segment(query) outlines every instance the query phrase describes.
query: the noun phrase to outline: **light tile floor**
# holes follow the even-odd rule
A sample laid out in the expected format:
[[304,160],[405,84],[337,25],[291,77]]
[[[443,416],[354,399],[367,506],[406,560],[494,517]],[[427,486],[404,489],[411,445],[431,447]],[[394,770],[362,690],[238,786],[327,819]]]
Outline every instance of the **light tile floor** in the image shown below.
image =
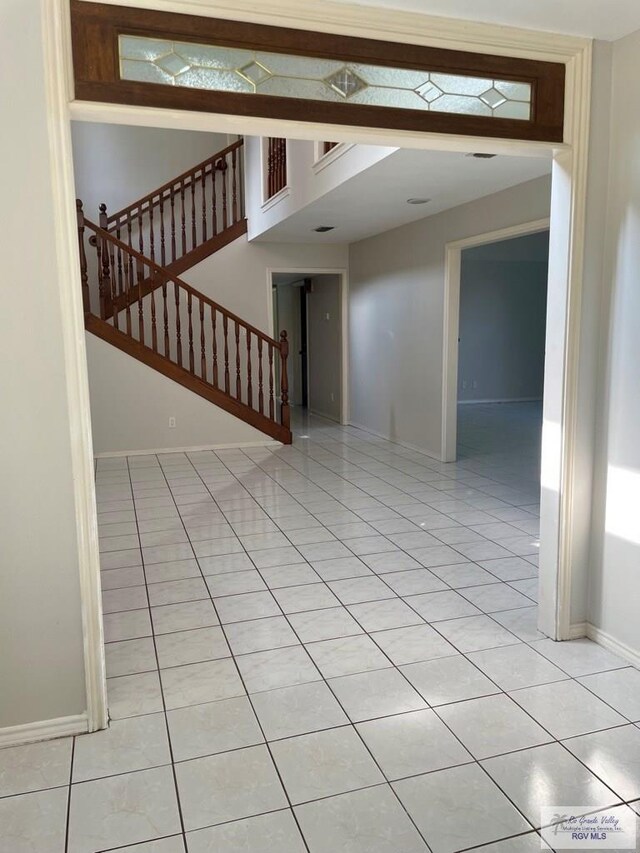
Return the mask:
[[540,850],[540,806],[581,805],[587,813],[615,805],[640,812],[640,672],[586,639],[557,645],[536,632],[539,407],[529,405],[460,407],[460,462],[448,465],[361,432],[312,418],[302,425],[293,447],[131,457],[98,461],[97,478],[111,728],[96,734],[0,750],[0,849],[12,853],[186,853],[445,853],[472,848],[505,853]]

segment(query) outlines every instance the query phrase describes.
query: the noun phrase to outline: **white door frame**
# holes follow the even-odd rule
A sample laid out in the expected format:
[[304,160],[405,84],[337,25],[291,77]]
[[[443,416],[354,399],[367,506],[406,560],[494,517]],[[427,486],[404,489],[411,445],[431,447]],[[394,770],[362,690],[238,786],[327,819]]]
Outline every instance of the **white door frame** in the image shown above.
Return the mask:
[[126,0],[130,6],[193,14],[459,50],[562,62],[566,69],[564,144],[551,144],[341,126],[81,102],[74,101],[68,0],[42,0],[44,52],[52,181],[55,191],[57,253],[52,270],[60,290],[73,475],[76,486],[77,538],[84,640],[88,730],[105,727],[107,719],[97,532],[85,340],[76,236],[70,119],[259,135],[274,135],[306,139],[322,139],[440,150],[528,155],[554,152],[551,214],[549,335],[556,335],[548,359],[542,456],[543,468],[541,574],[547,578],[540,601],[541,627],[550,636],[559,640],[570,636],[570,606],[573,556],[583,545],[584,532],[574,522],[573,490],[578,488],[577,459],[588,450],[577,447],[580,323],[591,78],[591,40],[345,3],[318,3],[313,0],[183,0]]
[[458,364],[459,350],[458,342],[462,251],[469,248],[540,232],[549,229],[550,219],[546,218],[497,230],[450,242],[445,245],[445,282],[443,332],[442,425],[441,461],[446,462],[455,462],[457,457],[456,449],[457,441]]
[[[318,268],[306,267],[282,268],[267,268],[267,281],[268,293],[271,294],[272,283],[274,274],[297,274],[310,277],[317,275],[338,275],[340,279],[340,329],[341,333],[340,374],[340,425],[347,425],[349,421],[349,316],[348,293],[348,271],[344,268]],[[268,319],[271,337],[274,337],[275,321],[273,314],[273,301],[270,296],[268,302],[270,315]]]

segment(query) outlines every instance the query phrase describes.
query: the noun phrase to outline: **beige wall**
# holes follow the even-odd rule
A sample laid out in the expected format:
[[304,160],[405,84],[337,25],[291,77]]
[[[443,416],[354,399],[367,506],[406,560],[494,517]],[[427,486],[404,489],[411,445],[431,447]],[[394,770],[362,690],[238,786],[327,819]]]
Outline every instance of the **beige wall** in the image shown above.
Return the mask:
[[[90,384],[92,424],[95,453],[132,452],[216,445],[221,446],[269,442],[269,437],[175,382],[88,332],[86,338]],[[176,417],[176,428],[169,428],[169,417]]]
[[0,135],[0,184],[10,201],[0,212],[5,309],[0,316],[0,338],[4,354],[0,385],[3,415],[0,421],[1,474],[0,539],[0,728],[80,714],[86,710],[77,536],[71,456],[72,438],[68,407],[59,284],[56,269],[55,218],[52,195],[50,151],[46,114],[40,3],[35,0],[9,0],[3,3],[0,31],[0,52],[4,69],[25,69],[29,72],[3,80],[1,104],[2,128]]
[[[95,452],[100,453],[181,448],[208,445],[239,444],[268,441],[269,437],[119,351],[91,335],[87,335],[88,363]],[[338,267],[346,265],[347,247],[250,243],[243,236],[184,274],[182,278],[205,294],[258,328],[271,332],[272,294],[267,268],[291,268]],[[168,428],[169,416],[176,416],[176,428]]]
[[543,177],[351,245],[349,257],[350,279],[350,322],[351,422],[382,436],[406,443],[439,458],[441,453],[443,312],[445,243],[549,216],[550,178]]
[[589,620],[608,639],[620,644],[640,664],[640,338],[640,288],[637,280],[640,261],[640,31],[613,44],[611,113],[607,111],[606,102],[598,105],[597,116],[602,124],[611,129],[609,185],[606,209],[606,238],[602,301],[600,309],[601,357],[602,371],[598,396],[598,428],[596,448],[596,486],[594,501]]
[[99,203],[106,203],[110,214],[128,205],[227,146],[227,135],[100,123],[72,122],[72,133],[76,195],[83,200],[85,213],[88,218],[97,222]]

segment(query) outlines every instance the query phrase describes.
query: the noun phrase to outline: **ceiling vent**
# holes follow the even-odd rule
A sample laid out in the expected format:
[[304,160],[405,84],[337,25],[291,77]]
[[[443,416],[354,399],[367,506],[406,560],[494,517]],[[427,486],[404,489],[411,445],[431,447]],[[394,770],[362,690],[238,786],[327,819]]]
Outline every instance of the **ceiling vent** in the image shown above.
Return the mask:
[[497,156],[496,154],[480,152],[476,152],[474,153],[470,153],[464,156],[472,157],[478,159],[491,159]]
[[432,199],[424,197],[415,197],[407,199],[407,203],[413,205],[420,205],[428,203]]
[[322,225],[324,226],[319,226],[313,229],[315,232],[320,233],[324,233],[329,231],[334,230],[335,226],[334,226]]

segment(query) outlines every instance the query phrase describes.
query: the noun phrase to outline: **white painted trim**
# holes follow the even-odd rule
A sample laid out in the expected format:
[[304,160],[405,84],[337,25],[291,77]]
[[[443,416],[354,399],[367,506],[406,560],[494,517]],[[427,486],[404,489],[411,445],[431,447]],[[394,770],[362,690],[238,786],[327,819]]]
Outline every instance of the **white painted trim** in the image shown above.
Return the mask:
[[569,636],[568,639],[570,640],[583,638],[587,636],[588,624],[589,623],[583,622],[579,623],[575,623],[570,626]]
[[502,398],[459,400],[458,398],[457,405],[491,404],[503,404],[529,402],[541,402],[543,398],[541,397],[525,397],[523,398]]
[[261,204],[261,209],[264,213],[274,207],[281,202],[290,197],[291,193],[291,188],[288,184]]
[[270,440],[268,441],[258,441],[221,444],[190,446],[174,448],[122,451],[103,452],[95,454],[95,459],[150,455],[164,455],[174,453],[186,453],[211,450],[212,451],[221,450],[251,448],[256,447],[281,447],[283,443]]
[[607,649],[613,653],[618,655],[626,660],[640,670],[640,650],[635,649],[613,637],[611,634],[600,629],[589,623],[586,623],[586,636],[590,639]]
[[[441,462],[456,462],[458,385],[458,348],[461,272],[461,256],[464,249],[539,232],[548,229],[550,225],[550,218],[546,218],[524,223],[450,242],[445,245],[445,272],[444,295],[443,340],[442,409]],[[460,401],[464,402],[487,402],[485,401]]]
[[[559,280],[567,282],[566,340],[562,362],[552,366],[562,378],[563,396],[560,449],[556,455],[544,446],[549,468],[557,475],[555,506],[544,502],[543,527],[549,526],[553,543],[548,565],[541,565],[542,587],[553,591],[540,602],[542,632],[557,639],[568,636],[573,548],[577,532],[573,524],[573,492],[575,484],[576,414],[579,362],[581,281],[586,199],[586,178],[591,76],[591,42],[587,39],[380,8],[309,0],[242,0],[129,0],[129,6],[195,14],[467,51],[563,62],[566,68],[565,132],[563,145],[340,126],[291,121],[81,102],[72,102],[68,108],[73,119],[262,136],[276,135],[300,139],[330,138],[339,141],[434,150],[473,151],[524,156],[546,156],[551,150],[568,175],[568,201],[552,213],[561,233],[559,242],[566,251],[564,264],[558,253],[551,263]],[[99,672],[104,670],[103,650],[98,648],[96,631],[100,623],[100,600],[90,576],[94,571],[95,507],[85,468],[90,460],[90,436],[85,356],[77,269],[70,267],[72,212],[60,199],[59,234],[58,276],[74,310],[64,314],[65,339],[69,345],[69,384],[77,397],[71,422],[78,427],[77,464],[79,539],[88,539],[81,558],[83,609],[87,622],[85,642],[86,666],[98,693]],[[47,70],[52,90],[70,93],[67,8],[64,0],[43,0],[49,29],[58,33],[58,42],[68,47],[59,57],[48,51]],[[51,159],[55,182],[71,175],[72,165],[68,126],[62,130],[67,118],[60,104],[51,110],[60,127],[64,143]],[[99,719],[99,696],[94,696],[91,719]],[[102,0],[117,6],[122,0]]]
[[56,245],[56,270],[52,272],[59,287],[69,423],[71,435],[71,464],[75,486],[75,510],[83,635],[86,700],[85,730],[93,731],[107,727],[106,679],[99,565],[99,557],[89,393],[76,224],[72,150],[68,109],[71,91],[70,27],[68,3],[63,0],[43,0],[42,9],[44,50],[47,109]]
[[8,727],[0,728],[0,748],[19,745],[56,738],[87,733],[89,729],[87,714],[82,714],[69,716]]
[[[341,368],[340,391],[340,424],[349,425],[349,412],[350,408],[349,385],[350,376],[349,369],[349,293],[348,270],[344,268],[320,268],[304,267],[302,268],[267,268],[267,288],[269,311],[270,336],[274,338],[275,322],[275,317],[273,317],[273,305],[272,290],[274,274],[298,274],[302,276],[312,277],[316,275],[340,275],[341,329]],[[308,411],[312,411],[311,406]]]
[[354,147],[355,143],[340,143],[336,146],[320,156],[318,156],[319,148],[323,143],[321,142],[316,142],[316,158],[312,166],[312,170],[316,175],[323,171],[328,166],[338,160]]
[[436,461],[441,461],[439,456],[408,442],[400,441],[382,433],[352,421],[350,421],[348,425],[364,432],[385,440],[389,442],[421,454]]

